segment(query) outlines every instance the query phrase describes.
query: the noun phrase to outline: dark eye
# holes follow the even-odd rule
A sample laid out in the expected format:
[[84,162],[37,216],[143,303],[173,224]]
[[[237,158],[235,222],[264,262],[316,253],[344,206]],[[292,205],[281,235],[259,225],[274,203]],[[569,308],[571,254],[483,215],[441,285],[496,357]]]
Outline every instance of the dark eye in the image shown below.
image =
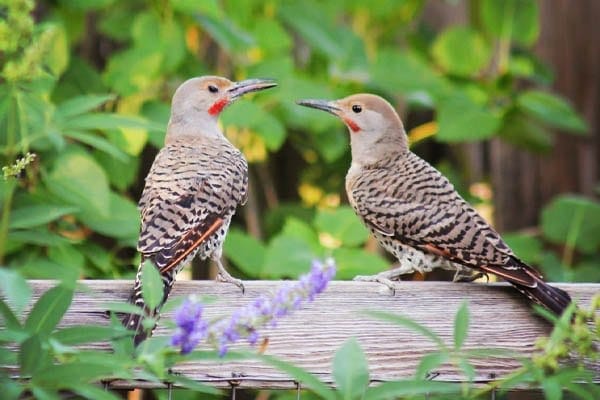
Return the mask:
[[219,91],[218,87],[217,87],[213,85],[209,85],[208,88],[209,92],[213,93],[217,93]]
[[352,106],[352,111],[355,113],[360,113],[362,111],[362,107],[360,105],[356,104]]

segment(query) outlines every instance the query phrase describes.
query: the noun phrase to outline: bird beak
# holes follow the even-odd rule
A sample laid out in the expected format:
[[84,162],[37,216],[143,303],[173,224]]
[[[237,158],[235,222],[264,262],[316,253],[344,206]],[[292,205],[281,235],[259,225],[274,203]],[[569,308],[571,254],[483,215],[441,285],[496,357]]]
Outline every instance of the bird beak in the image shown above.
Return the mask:
[[298,100],[296,103],[299,105],[325,111],[337,116],[341,109],[337,107],[333,101],[322,100],[312,99],[305,99],[303,100]]
[[248,79],[236,83],[227,91],[229,95],[230,101],[232,101],[238,98],[247,93],[258,91],[270,88],[277,86],[277,84],[274,80],[266,79]]

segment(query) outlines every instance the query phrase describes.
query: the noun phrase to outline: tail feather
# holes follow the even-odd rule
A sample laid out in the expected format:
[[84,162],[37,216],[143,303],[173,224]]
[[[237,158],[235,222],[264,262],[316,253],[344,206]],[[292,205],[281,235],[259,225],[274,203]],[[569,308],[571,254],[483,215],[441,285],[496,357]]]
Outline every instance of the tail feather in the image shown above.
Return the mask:
[[548,284],[541,279],[536,277],[534,286],[525,286],[513,283],[513,285],[530,299],[536,303],[548,309],[558,316],[562,314],[572,301],[570,295],[562,289],[554,287]]
[[156,327],[156,323],[150,327],[144,326],[144,320],[151,318],[157,321],[160,315],[160,310],[162,306],[166,301],[171,290],[174,280],[174,275],[171,271],[162,275],[163,285],[163,298],[159,306],[155,309],[151,309],[146,306],[143,299],[141,274],[143,262],[139,266],[136,276],[133,290],[128,302],[138,307],[142,310],[142,314],[127,314],[122,317],[121,322],[126,328],[135,332],[134,337],[134,342],[135,346],[139,345],[142,341],[151,336]]

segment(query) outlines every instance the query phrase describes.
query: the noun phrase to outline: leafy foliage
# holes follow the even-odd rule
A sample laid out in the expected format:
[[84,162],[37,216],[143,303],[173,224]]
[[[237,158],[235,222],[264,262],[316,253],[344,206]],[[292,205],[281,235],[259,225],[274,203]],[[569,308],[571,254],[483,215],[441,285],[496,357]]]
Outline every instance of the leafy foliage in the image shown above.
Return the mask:
[[[547,68],[531,51],[540,31],[539,6],[535,0],[483,0],[470,6],[469,24],[437,30],[421,18],[426,2],[419,0],[383,0],[375,7],[360,1],[207,1],[117,2],[113,0],[41,2],[17,0],[0,2],[0,162],[7,179],[0,179],[0,264],[11,268],[0,269],[2,342],[17,344],[17,354],[1,349],[0,357],[34,378],[27,382],[13,382],[0,375],[7,397],[17,397],[24,392],[40,398],[53,398],[64,388],[88,398],[115,398],[89,383],[113,377],[170,380],[196,390],[214,392],[166,371],[178,360],[162,352],[165,343],[158,338],[146,342],[133,359],[128,335],[115,320],[110,327],[56,328],[70,302],[76,278],[133,276],[140,257],[135,252],[139,222],[136,204],[151,156],[163,143],[171,93],[182,80],[202,74],[219,74],[233,78],[272,77],[281,84],[275,92],[233,105],[221,118],[225,133],[251,163],[252,197],[244,221],[239,215],[225,243],[225,254],[240,274],[253,278],[293,277],[305,271],[312,257],[334,255],[340,279],[384,270],[390,263],[370,249],[367,232],[342,202],[343,177],[349,162],[347,134],[335,119],[296,107],[292,100],[304,97],[336,98],[358,91],[376,92],[394,101],[405,99],[405,112],[431,115],[430,120],[406,127],[412,140],[432,137],[443,144],[499,138],[534,152],[551,149],[554,127],[579,136],[587,131],[586,124],[566,100],[546,90],[552,79]],[[549,279],[565,281],[599,281],[598,202],[567,195],[556,199],[543,210],[540,235],[513,234],[506,238],[524,260],[541,266]],[[423,358],[413,380],[390,382],[366,390],[367,366],[357,342],[350,340],[339,351],[335,368],[342,398],[381,398],[458,393],[463,388],[426,380],[427,372],[443,362],[455,362],[468,377],[471,371],[462,346],[467,335],[468,315],[466,304],[456,316],[454,344],[448,347],[434,333],[402,316],[383,316],[389,320],[423,334],[439,346],[438,351]],[[562,386],[585,398],[571,382],[587,375],[568,369],[542,373],[536,362],[526,366],[526,373],[504,381],[504,388],[522,381],[541,382],[549,398],[558,398]],[[27,318],[20,317],[32,294],[23,278],[55,278],[61,282],[37,301]],[[269,362],[305,382],[324,399],[338,395],[296,367],[273,359]],[[110,356],[71,347],[99,340],[111,340],[114,352]],[[148,284],[159,284],[150,270]],[[559,245],[561,257],[547,248]],[[355,361],[350,371],[343,360]],[[159,302],[146,290],[149,302]],[[114,309],[133,311],[122,304]]]
[[[72,273],[87,277],[131,276],[138,259],[135,253],[139,216],[135,206],[151,156],[162,143],[169,112],[169,98],[177,84],[193,75],[219,74],[236,78],[269,76],[281,83],[276,91],[233,105],[222,117],[224,131],[251,163],[255,201],[266,200],[241,222],[259,221],[251,236],[238,228],[227,238],[226,253],[234,267],[247,277],[273,278],[298,276],[315,256],[335,255],[341,278],[384,270],[389,262],[366,248],[367,233],[348,207],[340,207],[344,173],[348,163],[348,139],[343,127],[332,118],[297,107],[292,101],[300,97],[336,98],[356,91],[378,92],[393,100],[400,94],[406,101],[406,113],[432,111],[434,119],[410,128],[411,137],[433,137],[442,142],[483,141],[496,136],[531,149],[548,149],[553,141],[547,127],[556,127],[582,135],[587,126],[565,100],[543,89],[523,89],[523,82],[548,82],[546,72],[530,51],[539,34],[538,4],[534,1],[483,1],[471,10],[470,23],[435,31],[422,20],[423,0],[381,1],[375,9],[359,2],[242,2],[191,2],[175,0],[149,4],[140,1],[51,2],[43,2],[37,26],[31,16],[32,1],[10,1],[0,27],[8,27],[0,73],[0,138],[1,162],[13,178],[1,183],[0,262],[20,269],[28,277],[49,277],[47,270],[28,266],[63,263]],[[273,167],[291,155],[302,168],[293,174],[291,190]],[[21,156],[35,153],[35,159]]]

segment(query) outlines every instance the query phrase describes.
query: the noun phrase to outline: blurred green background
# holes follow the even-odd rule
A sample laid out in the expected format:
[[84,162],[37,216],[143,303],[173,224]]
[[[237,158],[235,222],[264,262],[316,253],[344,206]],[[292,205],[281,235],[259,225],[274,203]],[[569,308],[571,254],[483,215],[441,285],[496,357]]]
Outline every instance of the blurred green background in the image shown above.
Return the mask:
[[[233,275],[246,279],[294,277],[308,269],[314,256],[334,255],[341,279],[385,270],[395,261],[380,251],[349,207],[342,187],[350,156],[346,128],[333,117],[295,106],[296,98],[337,98],[358,92],[376,92],[392,102],[404,120],[414,151],[443,171],[461,193],[497,227],[522,258],[543,270],[550,280],[600,282],[600,206],[597,199],[600,142],[597,135],[600,67],[593,38],[598,24],[586,24],[599,14],[594,1],[548,4],[531,0],[433,1],[413,0],[353,1],[277,1],[157,0],[153,1],[77,0],[38,1],[2,0],[0,4],[0,158],[7,179],[0,179],[0,264],[20,270],[27,278],[132,278],[139,260],[135,248],[139,226],[137,204],[147,171],[163,141],[171,95],[181,82],[196,75],[217,74],[236,80],[252,77],[275,78],[280,87],[239,102],[223,112],[222,125],[227,137],[243,151],[250,163],[251,189],[248,205],[239,210],[225,245],[226,261]],[[193,267],[192,277],[208,278],[210,269],[199,263]],[[15,163],[29,152],[36,155],[23,170]],[[412,279],[446,279],[441,272]]]

